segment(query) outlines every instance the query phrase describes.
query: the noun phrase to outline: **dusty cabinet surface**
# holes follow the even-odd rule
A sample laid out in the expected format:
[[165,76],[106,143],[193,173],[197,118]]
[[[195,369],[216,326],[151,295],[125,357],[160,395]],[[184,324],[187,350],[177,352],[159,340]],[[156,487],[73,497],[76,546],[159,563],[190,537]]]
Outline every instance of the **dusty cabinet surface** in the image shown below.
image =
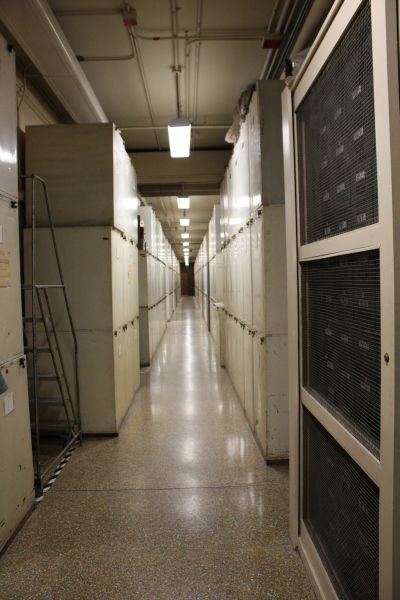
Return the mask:
[[16,88],[15,59],[15,55],[14,51],[10,49],[8,42],[0,34],[0,196],[4,196],[15,200],[18,196],[17,175],[17,132],[16,128],[17,118],[15,94]]
[[[26,130],[26,168],[28,173],[35,173],[46,181],[48,189],[55,226],[98,226],[105,225],[114,226],[137,241],[137,214],[138,204],[136,176],[120,135],[112,123],[103,124],[55,125],[30,126]],[[44,226],[48,224],[42,190],[38,185],[37,212],[37,223]],[[30,224],[30,212],[26,221]]]
[[0,366],[0,375],[7,388],[0,396],[0,538],[0,551],[20,522],[31,508],[34,502],[34,487],[33,468],[29,416],[29,409],[26,370],[24,356]]
[[0,363],[23,352],[22,321],[20,278],[20,263],[18,217],[18,208],[14,207],[9,199],[0,196]]

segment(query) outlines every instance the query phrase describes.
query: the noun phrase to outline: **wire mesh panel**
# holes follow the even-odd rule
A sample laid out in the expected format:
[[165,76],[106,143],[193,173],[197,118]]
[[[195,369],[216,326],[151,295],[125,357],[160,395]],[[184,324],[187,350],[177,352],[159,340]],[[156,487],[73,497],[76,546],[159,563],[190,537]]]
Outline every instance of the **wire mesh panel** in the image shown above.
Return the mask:
[[302,221],[301,242],[308,243],[371,224],[378,220],[377,183],[372,58],[370,5],[368,1],[363,6],[332,54],[328,62],[298,109],[297,114],[299,161],[299,180]]
[[348,427],[357,438],[375,454],[379,455],[380,427],[380,270],[378,250],[307,262],[302,265],[303,295],[303,385],[340,420]]
[[378,548],[379,490],[375,485],[343,450],[325,430],[308,412],[303,412],[303,444],[304,454],[303,487],[303,519],[340,600],[378,600],[379,560]]

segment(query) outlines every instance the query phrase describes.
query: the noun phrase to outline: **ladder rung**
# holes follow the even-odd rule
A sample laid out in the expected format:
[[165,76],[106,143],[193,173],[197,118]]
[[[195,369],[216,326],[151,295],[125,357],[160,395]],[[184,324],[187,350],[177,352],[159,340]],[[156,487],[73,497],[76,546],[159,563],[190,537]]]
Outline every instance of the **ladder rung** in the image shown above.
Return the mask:
[[[65,432],[69,430],[68,422],[65,420],[60,421],[51,421],[41,422],[39,425],[39,431],[42,433],[48,433]],[[35,429],[35,424],[31,422],[31,427]]]
[[[36,352],[41,353],[50,353],[50,349],[51,348],[43,346],[45,347],[38,347],[36,348]],[[29,346],[28,346],[24,348],[26,354],[27,353],[33,353],[33,347]]]
[[[29,317],[25,316],[24,315],[23,320],[28,323],[32,323],[33,321],[33,317]],[[36,317],[35,320],[37,322],[44,322],[44,319],[41,317]]]
[[[50,407],[63,406],[63,402],[62,398],[58,398],[42,397],[37,399],[40,406],[46,406]],[[30,400],[30,404],[34,404],[34,400],[32,397]],[[67,397],[66,402],[69,402],[69,399]]]
[[[61,289],[65,287],[63,284],[36,284],[33,288],[40,289]],[[32,284],[24,284],[20,287],[24,290],[32,290]]]
[[[57,381],[58,379],[57,375],[54,373],[37,373],[36,377],[38,381]],[[33,375],[29,375],[28,379],[33,380]],[[64,375],[60,375],[60,380],[63,376]]]

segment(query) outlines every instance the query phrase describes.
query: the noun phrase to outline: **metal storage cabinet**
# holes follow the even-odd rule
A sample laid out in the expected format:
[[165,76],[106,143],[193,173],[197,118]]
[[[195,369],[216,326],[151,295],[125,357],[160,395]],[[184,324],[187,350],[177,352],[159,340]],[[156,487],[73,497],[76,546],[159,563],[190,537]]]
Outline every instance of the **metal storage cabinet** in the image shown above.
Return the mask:
[[295,82],[283,93],[288,277],[289,321],[289,371],[291,466],[291,535],[294,545],[298,546],[320,599],[393,600],[400,598],[400,506],[399,483],[400,436],[398,375],[399,355],[398,297],[400,286],[399,276],[400,112],[399,103],[398,2],[348,0],[336,1]]
[[[111,330],[121,327],[138,316],[138,278],[136,270],[138,252],[136,246],[122,237],[121,233],[109,227],[59,227],[55,232],[76,329],[81,330]],[[44,227],[36,231],[37,257],[37,278],[39,282],[54,281],[57,273],[55,257],[48,253],[50,241],[50,231]],[[54,304],[57,325],[61,330],[67,328],[67,321],[62,303],[58,304],[55,295]],[[31,260],[29,252],[30,229],[25,229],[24,235],[26,280],[30,282],[30,268]]]
[[[174,259],[175,270],[178,264],[170,246],[165,237],[162,228],[151,207],[145,206],[139,208],[141,225],[144,229],[144,249],[139,254],[139,302],[140,324],[140,365],[149,365],[163,335],[177,300],[176,289],[168,291],[172,281],[170,263]],[[179,285],[174,282],[175,287]]]
[[23,352],[22,319],[21,304],[20,271],[19,248],[18,213],[18,201],[0,196],[0,313],[1,317],[0,324],[0,363]]
[[33,467],[30,430],[27,382],[25,363],[25,357],[22,356],[0,366],[0,373],[8,388],[4,393],[0,394],[0,536],[0,550],[1,550],[24,517],[33,505],[35,496],[34,489]]
[[[128,361],[126,357],[127,331],[133,327],[138,329],[138,296],[137,247],[112,227],[58,227],[55,232],[67,290],[78,339],[78,349],[81,395],[82,429],[84,433],[116,433],[139,385],[140,379],[137,358],[139,351],[137,336],[133,336],[136,344]],[[57,281],[55,258],[48,250],[50,242],[50,231],[44,228],[36,229],[37,282]],[[64,349],[64,359],[67,364],[67,372],[73,382],[72,342],[63,304],[55,293],[52,303],[57,331]],[[26,281],[30,282],[30,229],[24,231]],[[41,390],[45,394],[46,384],[41,383]]]
[[17,170],[17,149],[16,130],[17,118],[15,92],[16,88],[15,59],[15,53],[8,50],[8,43],[0,34],[0,56],[1,60],[0,77],[0,125],[1,147],[2,150],[0,158],[0,197],[4,197],[9,199],[14,200],[18,197]]
[[210,286],[210,332],[214,342],[218,363],[223,366],[223,352],[220,345],[223,343],[222,326],[222,321],[224,314],[221,308],[221,304],[223,300],[223,261],[221,253],[221,218],[220,205],[215,205],[213,211],[213,216],[209,224],[210,254],[209,268]]
[[268,461],[279,460],[287,457],[289,444],[288,433],[287,362],[287,296],[285,242],[285,222],[284,205],[262,206],[251,227],[252,246],[251,265],[253,288],[253,328],[256,333],[253,346],[254,380],[255,433]]
[[[137,241],[137,214],[138,204],[136,176],[120,135],[112,123],[105,124],[32,126],[26,128],[26,169],[29,174],[34,173],[46,180],[50,197],[54,222],[55,226],[113,226]],[[36,225],[48,226],[42,192],[38,190]],[[29,212],[26,221],[30,222]]]
[[13,51],[9,52],[6,40],[0,35],[0,145],[1,149],[0,158],[0,364],[12,357],[23,353],[22,322],[20,284],[19,240],[18,228],[18,201],[16,125],[17,121],[15,95],[16,84],[15,69],[15,55]]
[[253,94],[246,120],[247,131],[249,143],[249,172],[250,206],[253,215],[260,205],[284,204],[284,180],[282,154],[281,107],[281,95],[284,85],[282,81],[263,81],[256,82],[256,89]]
[[0,395],[0,552],[34,503],[34,482],[29,412],[29,405],[22,330],[18,217],[17,146],[17,126],[15,92],[16,88],[15,67],[15,55],[13,51],[9,51],[7,41],[0,34],[0,232],[0,372],[3,382]]
[[224,237],[223,257],[225,270],[223,295],[225,316],[225,363],[253,431],[268,462],[288,457],[287,360],[286,356],[287,334],[285,243],[282,141],[280,96],[283,82],[257,82],[246,120],[243,124],[221,187],[221,201],[223,205]]

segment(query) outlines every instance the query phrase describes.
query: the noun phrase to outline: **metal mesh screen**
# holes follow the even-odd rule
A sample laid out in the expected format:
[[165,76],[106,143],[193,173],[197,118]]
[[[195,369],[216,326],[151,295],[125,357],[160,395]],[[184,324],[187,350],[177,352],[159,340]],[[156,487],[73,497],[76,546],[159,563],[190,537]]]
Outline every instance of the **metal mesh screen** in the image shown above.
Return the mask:
[[380,268],[378,250],[312,261],[302,265],[303,292],[303,385],[322,403],[366,446],[375,454],[379,456],[380,426]]
[[370,6],[368,1],[360,10],[297,111],[300,183],[300,198],[302,206],[302,243],[308,243],[371,224],[378,221],[377,181],[371,33]]
[[379,510],[379,490],[375,485],[315,419],[305,410],[303,416],[304,477],[303,482],[303,518],[313,542],[330,577],[340,600],[378,600],[379,558],[378,550]]

